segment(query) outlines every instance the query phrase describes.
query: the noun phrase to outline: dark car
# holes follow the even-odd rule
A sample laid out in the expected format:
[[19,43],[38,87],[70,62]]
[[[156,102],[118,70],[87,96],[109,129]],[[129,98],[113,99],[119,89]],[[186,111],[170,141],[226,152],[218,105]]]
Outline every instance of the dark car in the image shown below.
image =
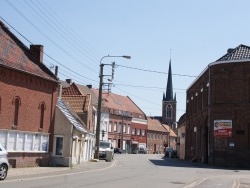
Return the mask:
[[177,153],[172,147],[168,147],[166,148],[165,157],[174,158],[172,157],[177,157]]
[[141,154],[147,154],[147,149],[145,148],[139,148],[138,153]]
[[122,154],[122,150],[119,148],[114,148],[114,153],[121,154]]

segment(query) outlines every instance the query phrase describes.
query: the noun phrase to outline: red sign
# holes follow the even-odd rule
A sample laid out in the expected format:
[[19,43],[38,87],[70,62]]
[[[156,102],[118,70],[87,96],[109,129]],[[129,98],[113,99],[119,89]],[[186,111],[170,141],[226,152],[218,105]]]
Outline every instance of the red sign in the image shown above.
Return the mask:
[[214,136],[217,137],[232,137],[232,120],[215,120],[214,123]]

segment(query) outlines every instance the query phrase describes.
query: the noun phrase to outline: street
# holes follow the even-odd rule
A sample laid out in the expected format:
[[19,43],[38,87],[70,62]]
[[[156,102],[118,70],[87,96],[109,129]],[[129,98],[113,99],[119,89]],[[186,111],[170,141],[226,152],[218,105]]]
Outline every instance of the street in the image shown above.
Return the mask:
[[[250,172],[247,170],[225,169],[213,168],[206,165],[192,162],[184,161],[174,158],[163,158],[163,155],[155,154],[116,154],[115,159],[110,167],[106,167],[105,169],[95,169],[84,171],[80,168],[76,169],[64,169],[45,173],[24,175],[21,177],[12,177],[11,174],[14,170],[10,171],[9,177],[4,181],[0,181],[0,187],[17,188],[53,188],[116,188],[135,187],[156,188],[160,187],[179,188],[190,188],[194,187],[198,188],[203,187],[237,188],[250,187]],[[98,163],[108,164],[108,162],[100,161]]]

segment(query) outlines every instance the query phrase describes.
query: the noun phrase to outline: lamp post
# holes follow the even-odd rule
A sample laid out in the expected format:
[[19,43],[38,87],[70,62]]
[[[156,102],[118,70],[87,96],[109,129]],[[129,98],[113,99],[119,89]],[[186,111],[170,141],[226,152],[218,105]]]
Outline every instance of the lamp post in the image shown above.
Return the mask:
[[99,79],[100,77],[99,85],[98,102],[97,116],[96,133],[96,146],[95,155],[95,159],[99,159],[99,153],[100,137],[100,125],[101,115],[102,99],[102,94],[103,78],[103,69],[104,65],[112,65],[110,64],[103,64],[102,61],[104,58],[111,57],[115,58],[116,57],[120,57],[128,59],[131,59],[131,57],[126,55],[120,56],[111,56],[107,55],[107,56],[102,57],[100,61],[100,70]]

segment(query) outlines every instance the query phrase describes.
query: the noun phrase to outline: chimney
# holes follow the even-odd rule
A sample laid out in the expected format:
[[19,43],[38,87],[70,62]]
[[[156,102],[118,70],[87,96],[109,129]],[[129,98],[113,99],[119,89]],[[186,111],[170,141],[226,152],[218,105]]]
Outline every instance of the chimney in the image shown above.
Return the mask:
[[34,60],[35,61],[41,63],[43,63],[43,46],[41,45],[30,45],[30,51],[32,56]]
[[58,74],[58,66],[55,66],[55,75],[57,78]]
[[227,51],[227,53],[231,53],[234,49],[233,48],[229,48]]
[[66,81],[69,85],[70,84],[72,83],[72,79],[66,79]]
[[92,89],[92,85],[88,85],[86,86],[90,89]]

